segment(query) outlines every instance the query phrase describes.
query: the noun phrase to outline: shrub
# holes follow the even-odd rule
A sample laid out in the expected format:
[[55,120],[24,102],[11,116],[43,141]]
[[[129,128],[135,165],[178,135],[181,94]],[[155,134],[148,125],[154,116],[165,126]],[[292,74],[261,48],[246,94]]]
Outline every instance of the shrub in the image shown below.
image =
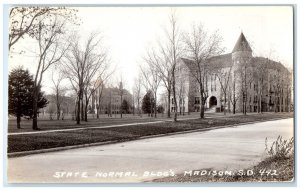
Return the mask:
[[270,155],[271,158],[282,159],[288,158],[290,155],[294,154],[294,138],[292,137],[291,139],[285,140],[279,135],[276,141],[273,142],[270,148],[268,146],[268,140],[266,137],[265,142],[265,149],[268,155]]

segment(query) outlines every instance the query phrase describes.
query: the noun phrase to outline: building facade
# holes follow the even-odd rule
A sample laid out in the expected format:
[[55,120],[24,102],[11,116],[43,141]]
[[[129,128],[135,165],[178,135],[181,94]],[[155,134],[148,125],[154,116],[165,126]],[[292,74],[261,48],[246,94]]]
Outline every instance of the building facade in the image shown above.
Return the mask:
[[[91,108],[91,113],[97,114],[97,109],[98,107],[99,114],[120,114],[122,102],[126,101],[128,105],[128,109],[127,111],[123,111],[123,113],[132,113],[133,111],[133,97],[131,93],[127,90],[125,89],[119,90],[121,89],[116,87],[110,88],[111,87],[100,86],[94,93],[92,96],[91,102],[89,107]],[[121,95],[122,93],[122,97],[121,99]]]
[[[286,112],[292,110],[292,73],[280,63],[263,57],[254,57],[250,46],[243,33],[241,33],[231,53],[212,57],[205,61],[206,67],[204,83],[206,96],[205,108],[206,112],[221,112],[225,110],[229,112],[258,112],[260,111],[265,112],[269,111],[280,112]],[[198,112],[200,109],[200,97],[199,84],[193,74],[195,69],[193,61],[182,57],[179,62],[176,79],[177,89],[177,112]],[[171,99],[171,111],[175,111],[173,99]]]

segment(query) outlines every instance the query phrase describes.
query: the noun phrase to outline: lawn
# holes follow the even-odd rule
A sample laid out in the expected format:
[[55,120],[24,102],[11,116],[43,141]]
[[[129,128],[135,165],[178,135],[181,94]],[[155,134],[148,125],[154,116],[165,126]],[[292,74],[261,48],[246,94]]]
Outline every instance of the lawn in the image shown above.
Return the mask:
[[[24,151],[28,151],[68,146],[111,141],[123,141],[135,139],[143,136],[164,134],[168,133],[179,132],[190,130],[205,129],[211,127],[213,127],[238,124],[247,122],[264,121],[279,118],[288,118],[293,117],[293,113],[286,113],[278,114],[270,113],[263,114],[257,114],[242,116],[244,115],[237,116],[221,117],[206,119],[197,119],[174,122],[166,122],[151,124],[137,125],[117,127],[94,129],[88,129],[72,131],[68,131],[45,133],[32,134],[10,135],[8,137],[8,153]],[[74,121],[70,121],[62,128],[74,126]],[[85,127],[95,126],[95,121],[91,123],[87,123]],[[43,122],[47,125],[47,120]]]
[[[72,120],[71,119],[71,118],[63,120],[50,120],[46,117],[41,117],[38,121],[38,125],[41,129],[42,130],[63,129],[78,128],[87,127],[91,127],[115,124],[126,123],[138,122],[143,121],[148,122],[150,121],[161,120],[161,116],[158,118],[151,118],[144,115],[142,118],[136,115],[134,116],[130,115],[130,118],[128,115],[124,115],[122,119],[121,120],[120,116],[110,118],[103,116],[99,119],[90,115],[88,119],[88,122],[83,121],[82,120],[80,125],[76,125],[76,121]],[[21,124],[21,129],[17,129],[16,119],[9,119],[8,122],[8,132],[26,132],[33,131],[32,128],[32,120],[22,119]]]

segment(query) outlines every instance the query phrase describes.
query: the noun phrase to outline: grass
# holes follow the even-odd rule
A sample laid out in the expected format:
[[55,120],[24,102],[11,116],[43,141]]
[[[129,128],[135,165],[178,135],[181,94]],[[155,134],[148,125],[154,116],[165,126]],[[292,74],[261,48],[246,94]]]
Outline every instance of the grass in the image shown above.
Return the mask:
[[[190,173],[185,173],[175,176],[171,177],[167,177],[153,180],[153,182],[217,182],[268,182],[289,181],[293,181],[294,177],[294,138],[287,140],[283,140],[281,135],[272,144],[269,148],[266,138],[265,150],[268,157],[256,165],[251,168],[241,170],[231,171],[226,171],[210,169],[197,170]],[[211,172],[211,174],[202,174],[202,172]]]
[[[224,118],[204,119],[198,119],[173,122],[167,122],[151,124],[128,126],[116,127],[97,129],[88,129],[72,131],[32,134],[10,135],[8,137],[8,153],[52,148],[75,145],[85,144],[109,141],[121,141],[135,139],[143,136],[164,134],[168,133],[199,129],[204,129],[212,127],[227,125],[232,125],[246,122],[263,121],[269,120],[280,117],[286,117],[284,118],[292,117],[292,114],[254,114],[256,115],[238,116],[233,116]],[[70,124],[70,120],[66,125],[74,125],[74,121]],[[93,126],[94,121],[92,124],[86,124]]]

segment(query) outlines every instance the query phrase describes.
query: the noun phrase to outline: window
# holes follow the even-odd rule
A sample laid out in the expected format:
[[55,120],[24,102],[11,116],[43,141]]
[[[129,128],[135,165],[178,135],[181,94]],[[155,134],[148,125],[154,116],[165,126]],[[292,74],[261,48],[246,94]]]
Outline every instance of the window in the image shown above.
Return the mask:
[[215,86],[215,92],[216,90],[216,81],[217,75],[215,74],[214,84]]
[[211,93],[213,90],[213,76],[211,74]]
[[200,104],[200,98],[199,97],[195,97],[195,104]]

